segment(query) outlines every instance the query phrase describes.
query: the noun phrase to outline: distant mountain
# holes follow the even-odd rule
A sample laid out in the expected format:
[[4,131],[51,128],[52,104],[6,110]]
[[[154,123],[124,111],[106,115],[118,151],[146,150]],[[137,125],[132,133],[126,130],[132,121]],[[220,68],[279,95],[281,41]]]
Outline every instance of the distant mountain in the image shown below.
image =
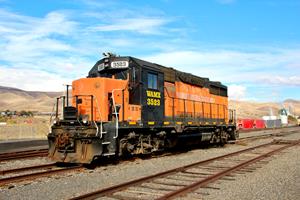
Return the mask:
[[295,104],[299,104],[300,100],[288,99],[287,98],[284,102],[284,104],[292,104],[290,105]]
[[16,88],[0,86],[0,110],[14,110],[18,111],[23,110],[37,111],[44,112],[48,112],[52,111],[52,108],[55,102],[55,97],[62,95],[62,92],[49,92],[31,91],[27,91]]
[[280,108],[290,109],[290,112],[295,115],[300,115],[300,100],[286,99],[288,100],[286,100],[282,102],[264,102],[242,101],[230,100],[229,103],[229,107],[236,110],[238,118],[262,118],[262,116],[269,115],[278,115],[278,112]]
[[7,92],[17,94],[23,94],[28,95],[34,97],[43,96],[45,95],[51,98],[59,96],[63,93],[61,92],[49,92],[33,91],[27,91],[16,88],[1,86],[0,87],[0,92],[2,93]]
[[[55,98],[62,95],[64,92],[47,92],[31,91],[27,91],[15,88],[7,87],[0,86],[0,111],[6,109],[19,111],[23,110],[32,111],[47,112],[51,112],[53,108],[55,102]],[[269,115],[272,113],[275,115],[277,115],[279,109],[282,108],[282,103],[270,102],[257,102],[229,100],[229,107],[236,110],[238,118],[260,118],[265,115]],[[300,115],[300,100],[288,99],[283,102],[284,107],[293,111],[295,115]]]

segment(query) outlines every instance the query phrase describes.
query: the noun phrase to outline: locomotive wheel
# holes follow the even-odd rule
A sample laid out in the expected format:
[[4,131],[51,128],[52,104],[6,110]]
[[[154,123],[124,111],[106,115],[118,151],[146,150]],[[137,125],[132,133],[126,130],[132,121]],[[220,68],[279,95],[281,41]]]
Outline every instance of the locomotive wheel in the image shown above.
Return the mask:
[[223,131],[221,131],[220,136],[220,145],[223,146],[227,143],[228,139],[228,135],[227,132]]
[[234,130],[230,135],[231,135],[231,139],[235,140],[239,138],[239,131],[238,130]]

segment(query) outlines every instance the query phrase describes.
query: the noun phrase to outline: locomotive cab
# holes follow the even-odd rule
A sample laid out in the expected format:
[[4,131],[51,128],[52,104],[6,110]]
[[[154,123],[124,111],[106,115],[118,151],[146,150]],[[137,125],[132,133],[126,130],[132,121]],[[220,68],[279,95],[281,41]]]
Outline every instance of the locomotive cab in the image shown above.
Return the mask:
[[[66,97],[61,97],[57,99],[57,105],[55,121],[48,136],[49,146],[49,156],[54,160],[62,162],[72,162],[89,163],[94,159],[101,156],[112,156],[118,154],[118,137],[124,130],[128,131],[131,127],[140,126],[162,126],[164,115],[164,80],[163,73],[158,70],[146,68],[148,66],[141,67],[127,58],[111,56],[98,61],[90,71],[87,77],[73,81],[72,86],[72,94],[69,98],[69,91],[67,86]],[[62,110],[63,116],[59,120],[59,104],[62,104]],[[71,100],[71,106],[68,105]]]

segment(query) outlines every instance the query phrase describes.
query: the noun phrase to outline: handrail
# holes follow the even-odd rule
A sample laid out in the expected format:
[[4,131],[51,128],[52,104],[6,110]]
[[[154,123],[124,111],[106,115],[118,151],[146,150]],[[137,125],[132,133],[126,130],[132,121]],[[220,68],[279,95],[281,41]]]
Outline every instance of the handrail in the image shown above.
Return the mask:
[[59,104],[61,99],[63,99],[62,104],[62,118],[64,114],[63,112],[64,110],[64,104],[65,106],[64,99],[65,101],[65,96],[58,96],[57,98],[56,96],[56,101],[53,105],[52,110],[50,117],[49,124],[49,132],[50,134],[52,130],[51,127],[53,125],[53,119],[52,121],[54,111],[55,109],[55,118],[54,120],[59,121]]
[[[49,133],[52,133],[52,128],[51,128],[53,124],[52,121],[53,123],[52,119],[54,111],[54,107],[58,108],[57,104],[54,103],[53,106],[52,111],[50,116],[49,125]],[[57,121],[57,116],[56,119]],[[58,97],[57,99],[59,99]]]
[[[103,127],[102,116],[99,108],[98,107],[99,104],[98,101],[97,97],[95,95],[96,105],[97,103],[97,108],[100,118],[100,140],[102,138],[103,134]],[[97,125],[97,127],[97,131],[96,136],[98,136],[98,130],[99,132],[98,127]]]
[[[113,101],[114,113],[116,117],[116,133],[114,137],[113,137],[114,139],[118,138],[118,127],[119,129],[118,114],[116,108],[116,106],[114,96],[114,92],[117,91],[122,91],[125,89],[113,89],[112,92],[112,97],[111,97]],[[124,113],[122,113],[123,117],[124,120]],[[123,96],[122,98],[124,98]],[[124,106],[123,104],[122,106]]]
[[[100,110],[98,106],[99,105],[98,100],[96,96],[95,97],[92,95],[83,94],[81,95],[75,95],[76,100],[81,96],[86,97],[90,97],[91,99],[91,120],[94,124],[97,130],[96,132],[96,136],[98,136],[99,132],[99,128],[96,122],[93,118],[94,106],[93,102],[94,98],[96,100],[97,110],[99,114],[100,118],[100,139],[102,138],[103,134],[103,127],[102,116]],[[77,100],[76,102],[76,108],[77,106]]]
[[[78,102],[77,104],[78,97],[90,97],[91,99],[91,120],[96,128],[97,129],[96,134],[97,137],[99,133],[99,128],[93,116],[94,108],[93,100],[95,99],[97,107],[97,110],[100,117],[100,140],[102,137],[104,132],[103,129],[103,125],[102,116],[100,110],[98,106],[99,106],[97,97],[89,94],[82,94],[80,95],[76,95],[71,97],[71,98],[75,98],[76,104],[76,109],[78,112]],[[56,107],[56,111],[55,114],[57,120],[59,115],[58,111],[59,107],[59,100],[62,99],[62,112],[64,111],[65,101],[66,97],[64,96],[58,96],[56,100],[56,104],[54,104],[53,108]],[[52,120],[52,115],[51,113],[50,120],[50,124]],[[80,124],[78,117],[77,115],[77,119]],[[62,113],[62,118],[64,114],[65,113]],[[78,116],[78,113],[77,114]]]

